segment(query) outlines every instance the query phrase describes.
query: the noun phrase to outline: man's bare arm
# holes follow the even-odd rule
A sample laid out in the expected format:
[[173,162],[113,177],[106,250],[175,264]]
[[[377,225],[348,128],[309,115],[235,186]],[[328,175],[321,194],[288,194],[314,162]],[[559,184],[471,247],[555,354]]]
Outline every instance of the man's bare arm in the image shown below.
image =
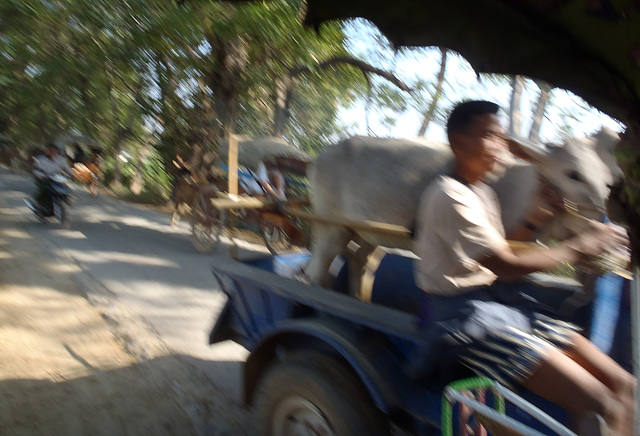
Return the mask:
[[544,247],[519,250],[515,252],[507,248],[496,252],[480,260],[480,263],[501,278],[506,279],[515,279],[534,272],[552,269],[566,263],[574,263],[580,260],[581,256],[575,249],[565,245],[561,245],[553,248],[544,248]]
[[533,272],[548,270],[568,263],[573,264],[595,257],[617,245],[628,243],[627,237],[606,225],[594,222],[590,231],[570,239],[559,245],[550,248],[536,247],[514,251],[508,248],[497,251],[479,260],[481,264],[492,271],[499,277],[506,279],[515,279]]

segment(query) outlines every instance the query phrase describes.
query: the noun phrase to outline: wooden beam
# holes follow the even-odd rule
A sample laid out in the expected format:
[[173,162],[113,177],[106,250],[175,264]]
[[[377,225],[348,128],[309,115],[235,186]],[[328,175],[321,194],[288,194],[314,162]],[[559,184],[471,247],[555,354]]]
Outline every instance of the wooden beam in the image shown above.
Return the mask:
[[255,209],[267,208],[274,209],[279,204],[283,204],[288,207],[293,206],[305,206],[309,205],[309,200],[305,198],[293,198],[283,203],[279,203],[270,199],[261,197],[239,196],[233,196],[229,194],[220,192],[218,198],[212,198],[210,201],[214,208],[221,209],[240,209],[238,208]]
[[331,225],[341,226],[356,230],[361,230],[385,234],[393,236],[411,238],[411,231],[405,227],[386,223],[370,221],[361,221],[331,216],[322,216],[287,207],[285,206],[282,210],[286,214],[300,218]]
[[210,200],[214,207],[218,209],[261,209],[274,205],[274,202],[269,200],[264,200],[254,197],[227,196],[227,197],[214,198]]
[[[280,210],[283,214],[326,224],[346,227],[355,230],[360,230],[385,234],[397,237],[406,238],[411,238],[411,234],[410,230],[404,227],[385,223],[369,221],[360,221],[330,216],[322,216],[306,212],[299,209],[293,208],[289,205],[306,204],[308,200],[304,199],[303,200],[288,202],[281,205]],[[262,199],[254,197],[242,197],[226,195],[223,197],[211,199],[212,205],[218,209],[262,209],[275,208],[277,203],[269,199]]]
[[236,135],[230,132],[228,140],[228,190],[229,194],[234,195],[238,195],[238,143]]

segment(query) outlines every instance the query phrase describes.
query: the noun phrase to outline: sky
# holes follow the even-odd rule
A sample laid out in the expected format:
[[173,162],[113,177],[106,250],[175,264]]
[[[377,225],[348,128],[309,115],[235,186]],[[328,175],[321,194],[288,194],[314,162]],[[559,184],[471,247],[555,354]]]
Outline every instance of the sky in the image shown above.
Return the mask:
[[[440,52],[436,49],[415,49],[402,53],[396,53],[385,44],[386,40],[375,27],[362,20],[357,20],[347,27],[350,49],[353,53],[377,67],[390,71],[410,85],[419,79],[435,82],[440,66]],[[587,136],[598,131],[602,125],[620,133],[624,126],[590,106],[579,97],[567,91],[557,89],[552,91],[551,100],[541,127],[540,137],[543,142],[561,142],[563,128],[570,128],[572,136]],[[444,90],[446,107],[457,101],[470,98],[492,100],[507,109],[512,88],[505,81],[500,83],[483,74],[479,79],[469,63],[458,54],[448,56]],[[370,110],[368,115],[370,133],[366,127],[366,101],[360,101],[356,105],[341,112],[341,117],[350,127],[349,131],[353,134],[398,137],[415,137],[421,122],[420,116],[416,110],[410,109],[397,118],[395,126],[390,127],[382,121],[387,114]],[[526,89],[522,97],[521,108],[523,119],[522,133],[526,136],[532,123],[531,111],[539,90],[533,81],[528,80]],[[429,140],[446,141],[446,136],[442,126],[431,123],[426,135]]]

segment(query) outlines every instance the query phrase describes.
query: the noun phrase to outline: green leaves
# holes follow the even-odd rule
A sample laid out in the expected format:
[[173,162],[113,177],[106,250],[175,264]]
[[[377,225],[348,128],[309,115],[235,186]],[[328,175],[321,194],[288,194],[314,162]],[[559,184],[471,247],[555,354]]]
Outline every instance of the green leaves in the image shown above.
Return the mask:
[[[62,134],[80,134],[89,136],[106,146],[106,156],[113,164],[115,178],[123,174],[116,158],[122,150],[134,154],[145,144],[151,143],[158,158],[151,175],[159,178],[157,162],[168,162],[177,152],[187,156],[193,147],[213,148],[225,130],[257,136],[274,133],[276,115],[280,116],[280,131],[288,141],[314,154],[344,134],[345,128],[337,112],[368,91],[362,70],[353,65],[330,63],[332,59],[353,57],[346,46],[345,25],[340,23],[323,23],[319,32],[303,25],[305,0],[275,0],[235,4],[213,1],[170,2],[158,0],[5,0],[0,5],[0,133],[9,135],[23,148],[44,143]],[[405,99],[391,87],[381,85],[376,91],[376,102],[401,112],[406,105]]]

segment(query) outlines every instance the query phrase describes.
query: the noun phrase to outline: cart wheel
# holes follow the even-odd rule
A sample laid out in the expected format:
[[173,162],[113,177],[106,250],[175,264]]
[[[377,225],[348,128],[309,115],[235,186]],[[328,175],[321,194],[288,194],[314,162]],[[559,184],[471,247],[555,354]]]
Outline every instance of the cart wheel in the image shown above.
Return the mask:
[[204,187],[196,195],[192,209],[192,242],[197,251],[204,253],[208,253],[214,250],[217,246],[225,223],[226,215],[225,211],[214,208],[210,200],[217,197],[217,190],[213,187]]
[[355,375],[333,358],[317,352],[305,352],[298,355],[294,361],[279,362],[270,368],[263,377],[258,387],[256,402],[256,411],[259,419],[258,425],[265,436],[324,435],[358,436],[365,435],[389,435],[389,425],[384,416],[375,406],[365,389]]
[[289,237],[283,228],[277,224],[269,221],[260,219],[259,222],[259,226],[267,249],[274,255],[281,254],[289,251],[292,249],[293,245]]

